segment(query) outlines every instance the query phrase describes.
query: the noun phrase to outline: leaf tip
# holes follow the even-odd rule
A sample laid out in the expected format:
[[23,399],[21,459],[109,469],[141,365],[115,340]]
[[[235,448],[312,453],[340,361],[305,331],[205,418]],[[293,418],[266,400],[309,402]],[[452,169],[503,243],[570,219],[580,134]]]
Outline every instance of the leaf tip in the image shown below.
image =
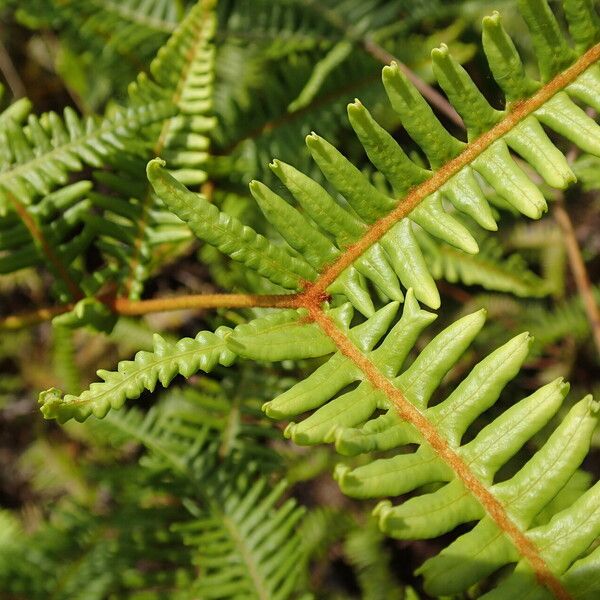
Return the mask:
[[38,403],[40,405],[40,409],[45,419],[50,419],[57,418],[59,413],[58,408],[63,402],[63,394],[62,390],[53,387],[43,391],[39,394]]
[[155,157],[155,158],[149,161],[147,165],[146,169],[148,176],[158,171],[166,166],[166,161],[159,157]]

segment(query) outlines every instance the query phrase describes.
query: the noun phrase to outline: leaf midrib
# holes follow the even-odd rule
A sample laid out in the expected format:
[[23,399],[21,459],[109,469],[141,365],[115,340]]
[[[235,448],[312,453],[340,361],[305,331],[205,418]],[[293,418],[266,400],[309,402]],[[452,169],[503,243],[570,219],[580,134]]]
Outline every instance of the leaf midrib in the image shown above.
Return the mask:
[[502,504],[479,479],[469,466],[439,433],[437,429],[418,408],[408,401],[400,389],[396,388],[371,360],[361,352],[323,311],[319,306],[311,308],[311,317],[332,340],[343,354],[362,371],[371,385],[385,394],[393,405],[400,417],[414,426],[429,446],[448,466],[471,494],[481,505],[500,530],[507,535],[519,553],[531,566],[539,582],[552,592],[558,600],[571,600],[571,596],[552,572],[537,547],[511,518]]

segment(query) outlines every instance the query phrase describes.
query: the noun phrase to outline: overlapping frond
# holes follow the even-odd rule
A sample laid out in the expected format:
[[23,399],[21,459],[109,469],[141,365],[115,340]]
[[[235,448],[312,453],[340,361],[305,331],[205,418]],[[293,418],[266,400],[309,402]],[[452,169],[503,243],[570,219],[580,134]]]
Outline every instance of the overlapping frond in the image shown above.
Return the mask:
[[38,196],[50,193],[57,186],[66,183],[68,173],[80,171],[84,165],[100,167],[106,157],[129,145],[135,145],[135,132],[155,120],[161,120],[174,113],[171,104],[162,98],[152,100],[138,106],[115,110],[113,114],[101,120],[78,117],[72,109],[65,109],[63,117],[52,112],[37,116],[30,115],[24,128],[8,121],[1,133],[2,151],[0,158],[0,208],[4,214],[14,201],[29,206]]
[[[144,184],[145,157],[150,146],[154,154],[161,153],[169,158],[174,174],[188,184],[197,184],[205,178],[203,166],[207,157],[208,139],[205,134],[214,122],[209,115],[213,62],[210,41],[215,26],[212,2],[197,3],[150,66],[152,78],[142,75],[130,86],[128,106],[114,110],[104,119],[80,118],[69,108],[62,119],[52,112],[39,117],[31,116],[23,128],[7,118],[0,132],[5,143],[0,174],[0,206],[8,215],[1,223],[0,272],[9,273],[27,267],[45,264],[55,277],[56,295],[64,300],[95,294],[106,280],[121,279],[124,290],[138,295],[157,247],[176,245],[190,240],[189,229],[152,197],[148,184]],[[92,245],[100,250],[105,265],[91,273],[83,260]],[[96,167],[95,182],[80,181],[69,185],[68,175],[87,166]],[[28,106],[21,104],[10,113],[17,118]]]
[[[144,129],[143,137],[154,155],[160,154],[169,160],[171,172],[177,179],[188,185],[199,185],[206,179],[205,164],[208,157],[209,140],[206,133],[215,124],[211,115],[214,54],[212,39],[216,25],[213,1],[203,0],[193,7],[150,65],[151,78],[141,77],[131,91],[134,105],[146,105],[157,92],[169,98],[175,109],[174,115]],[[144,180],[145,162],[138,155],[112,162],[112,171],[96,173],[96,179],[104,191],[92,195],[93,202],[100,210],[100,215],[94,219],[94,227],[100,239],[99,245],[107,260],[120,270],[124,295],[139,297],[143,281],[152,267],[152,260],[160,247],[176,246],[190,239],[189,229],[163,207]]]
[[62,300],[75,299],[98,290],[93,280],[85,283],[86,267],[80,260],[95,238],[93,208],[89,195],[91,184],[83,180],[69,184],[70,175],[90,166],[99,167],[123,154],[140,152],[140,144],[136,139],[136,131],[154,121],[161,121],[174,113],[173,105],[162,96],[157,95],[145,103],[113,111],[111,115],[101,119],[78,117],[72,109],[66,109],[63,118],[52,112],[39,116],[29,115],[26,124],[21,126],[9,118],[0,131],[2,154],[0,161],[0,212],[3,216],[0,225],[0,273],[11,273],[27,267],[45,265],[55,277],[55,295]]
[[167,39],[183,16],[183,7],[170,0],[60,0],[25,0],[16,2],[9,0],[17,8],[16,17],[30,28],[39,29],[52,28],[58,35],[62,44],[58,67],[65,79],[83,98],[90,108],[97,109],[111,96],[126,98],[126,87],[138,72],[145,69],[157,50]]

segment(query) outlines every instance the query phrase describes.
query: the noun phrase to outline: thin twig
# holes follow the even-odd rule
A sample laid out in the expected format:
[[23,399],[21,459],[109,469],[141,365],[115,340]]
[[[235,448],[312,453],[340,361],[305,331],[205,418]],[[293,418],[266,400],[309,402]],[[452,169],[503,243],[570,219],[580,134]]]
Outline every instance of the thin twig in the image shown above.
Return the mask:
[[570,267],[573,275],[578,292],[583,302],[584,307],[592,332],[593,338],[600,357],[600,313],[594,297],[591,282],[585,266],[581,251],[578,244],[572,222],[565,207],[563,196],[561,195],[555,203],[553,207],[553,214],[556,221],[561,229]]
[[38,324],[50,320],[56,316],[68,312],[74,308],[74,304],[67,304],[58,306],[44,307],[21,313],[0,318],[0,330],[14,330]]
[[15,100],[26,96],[26,88],[16,69],[8,51],[1,39],[0,40],[0,70]]
[[431,105],[437,109],[458,127],[465,128],[461,117],[447,99],[434,88],[421,79],[399,59],[367,35],[360,34],[353,25],[349,23],[337,12],[322,5],[314,0],[305,0],[306,5],[322,15],[332,25],[345,33],[346,37],[356,43],[360,44],[367,53],[377,60],[386,65],[395,62],[401,70]]

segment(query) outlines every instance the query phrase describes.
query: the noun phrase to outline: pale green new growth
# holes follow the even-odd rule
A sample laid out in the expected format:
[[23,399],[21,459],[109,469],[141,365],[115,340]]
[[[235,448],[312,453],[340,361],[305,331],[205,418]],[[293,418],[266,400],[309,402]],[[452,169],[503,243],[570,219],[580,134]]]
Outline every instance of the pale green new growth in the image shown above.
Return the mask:
[[104,382],[91,384],[90,389],[77,396],[67,394],[63,397],[60,390],[52,389],[40,395],[41,410],[47,418],[56,418],[62,422],[71,418],[82,422],[91,415],[102,418],[112,408],[120,408],[128,398],[137,398],[145,390],[153,391],[158,381],[166,388],[174,377],[179,374],[188,377],[199,370],[210,372],[218,363],[228,367],[235,360],[235,354],[228,349],[224,340],[231,330],[224,326],[214,332],[200,332],[193,338],[183,338],[174,344],[167,342],[155,333],[153,352],[143,351],[138,352],[133,361],[122,361],[116,373],[103,370],[98,371],[98,375]]

